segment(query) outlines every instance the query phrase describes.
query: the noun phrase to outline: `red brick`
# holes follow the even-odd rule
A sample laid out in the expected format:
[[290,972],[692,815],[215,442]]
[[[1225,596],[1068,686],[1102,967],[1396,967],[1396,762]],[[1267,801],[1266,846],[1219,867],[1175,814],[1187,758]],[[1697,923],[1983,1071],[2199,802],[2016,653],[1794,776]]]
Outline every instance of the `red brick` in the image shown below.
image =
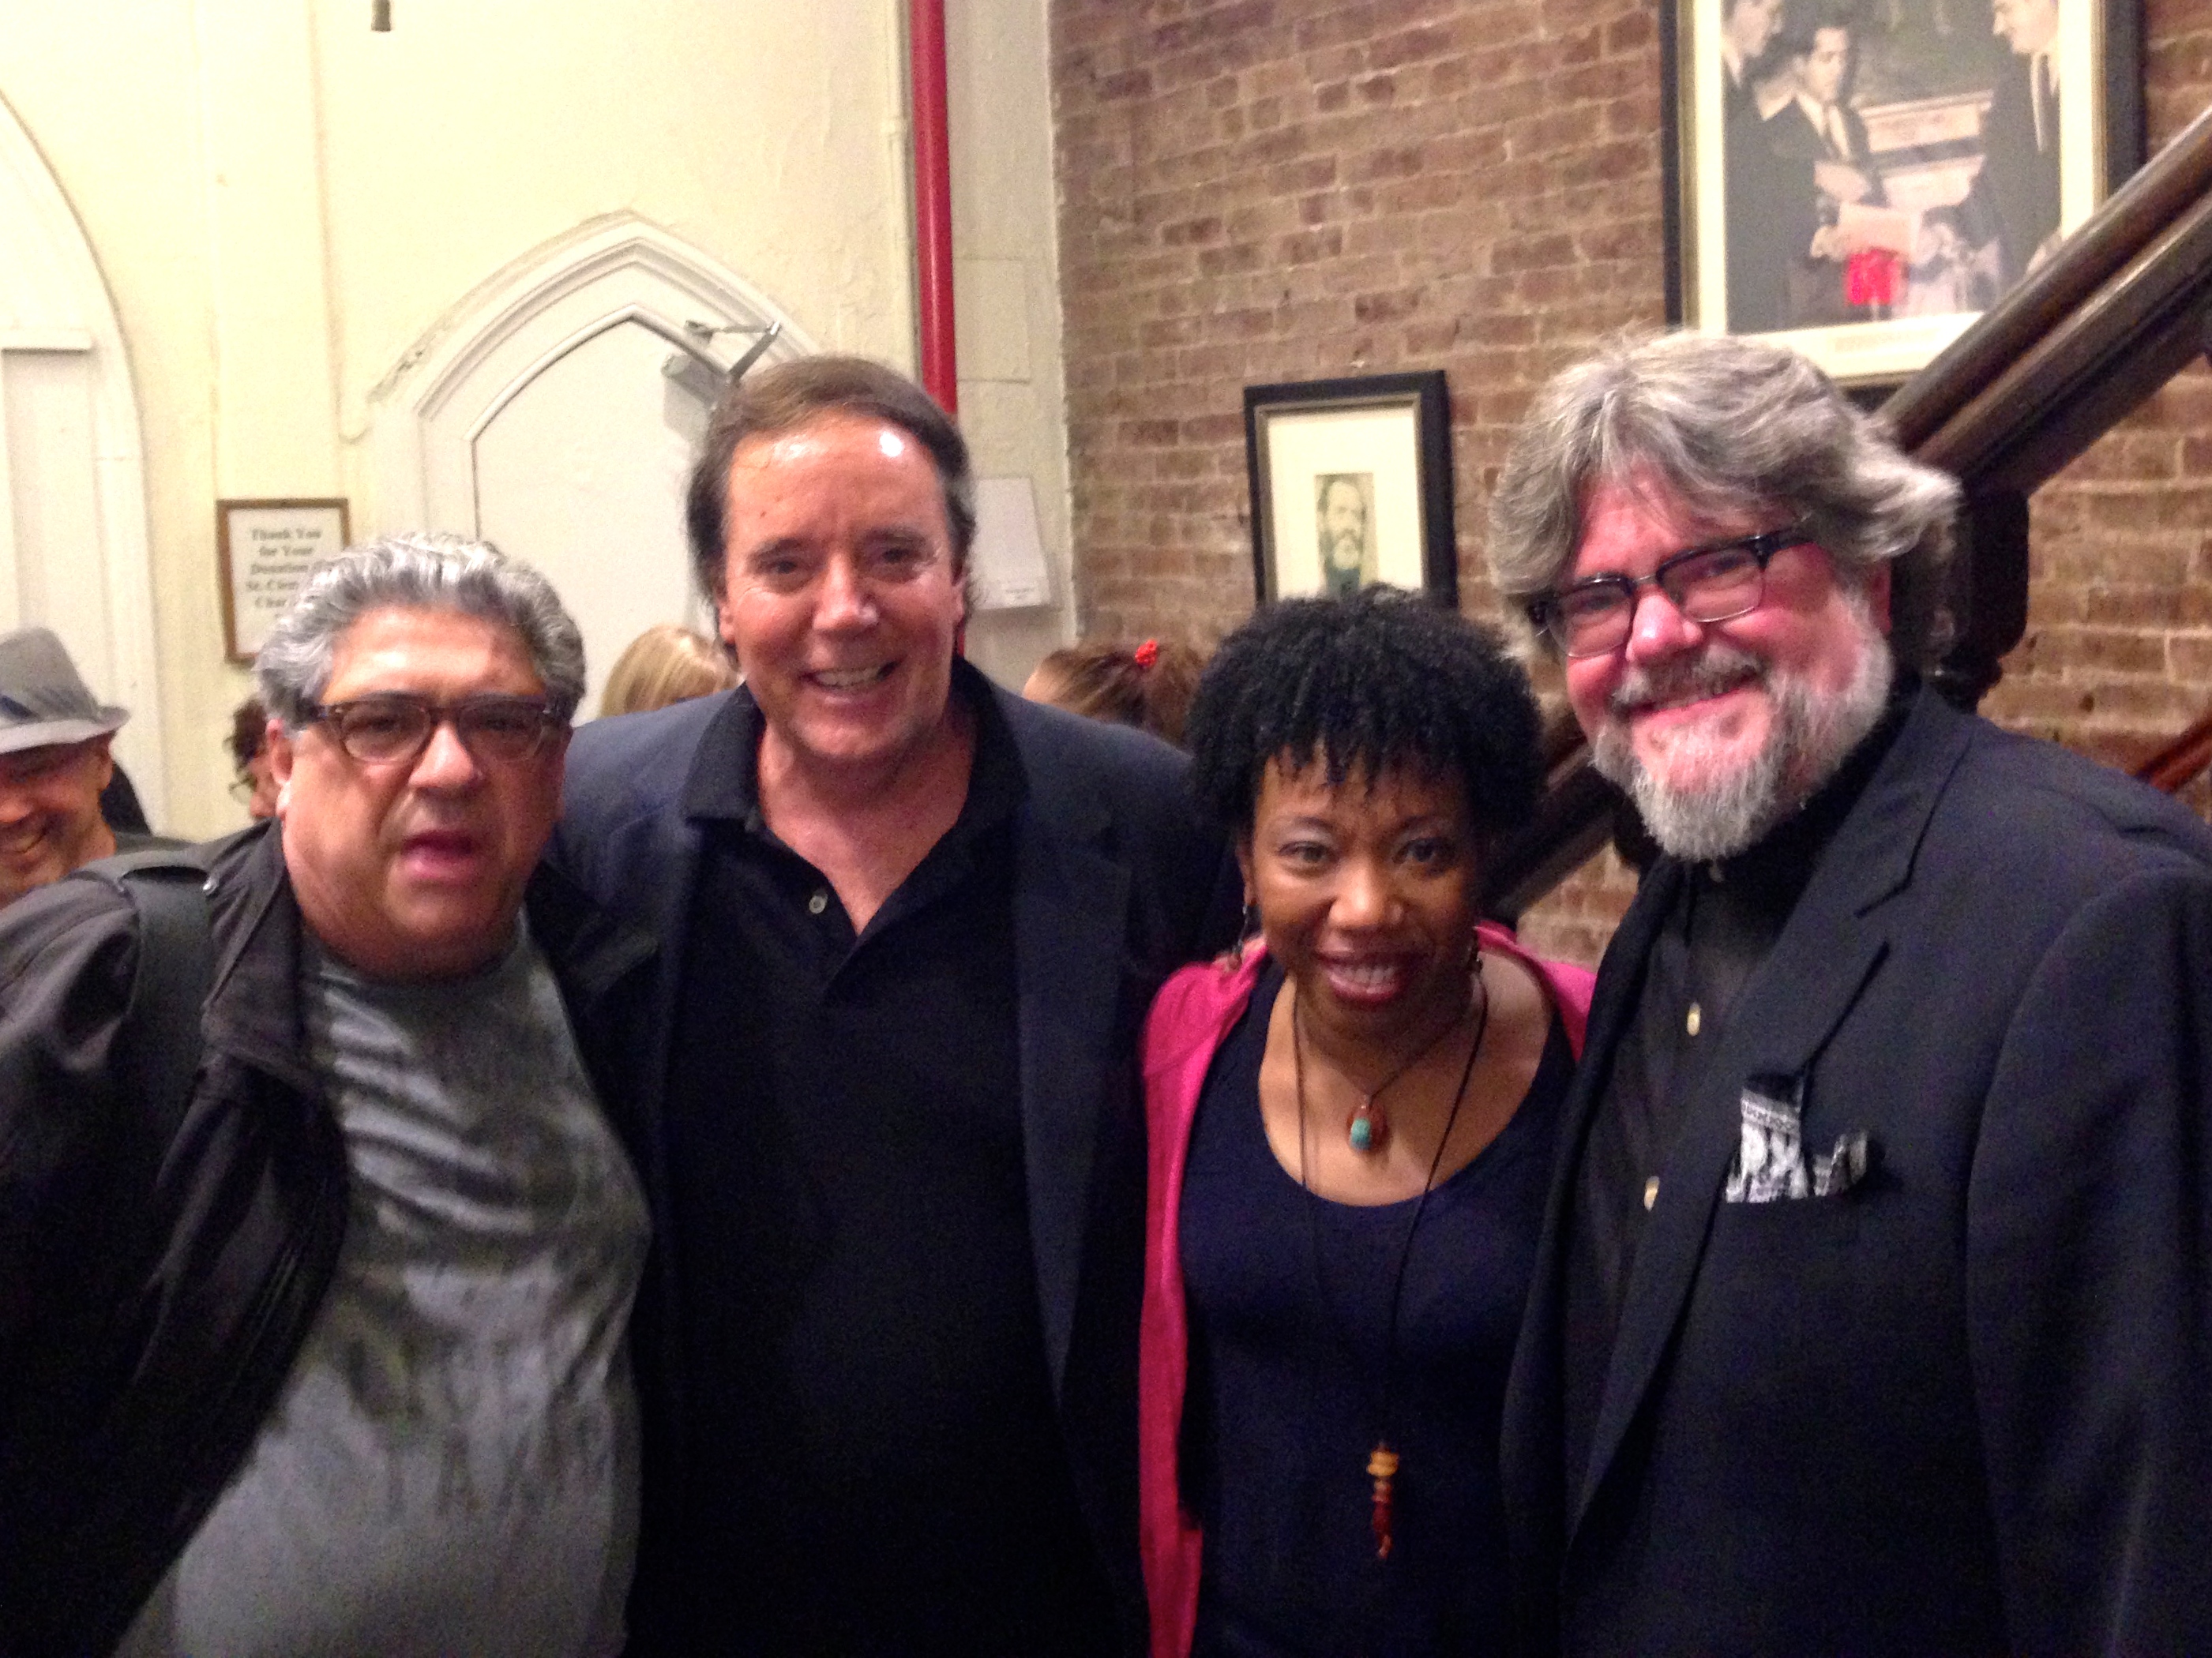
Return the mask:
[[1103,100],[1133,100],[1147,96],[1152,91],[1152,80],[1149,70],[1134,69],[1103,77],[1097,82],[1094,89],[1097,96]]
[[2212,685],[2212,637],[2202,635],[2175,635],[2166,641],[2172,677],[2193,686]]
[[1371,293],[1355,296],[1353,302],[1354,317],[1361,323],[1368,324],[1394,320],[1407,317],[1420,308],[1425,296],[1425,290],[1418,288],[1390,293]]

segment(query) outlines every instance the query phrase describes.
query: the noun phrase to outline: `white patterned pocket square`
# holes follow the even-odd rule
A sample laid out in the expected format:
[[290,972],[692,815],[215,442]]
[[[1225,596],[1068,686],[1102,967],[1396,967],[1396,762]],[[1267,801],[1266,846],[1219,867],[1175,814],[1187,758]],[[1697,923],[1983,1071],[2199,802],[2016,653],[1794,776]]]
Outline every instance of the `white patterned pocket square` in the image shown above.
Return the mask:
[[1803,1078],[1763,1075],[1748,1078],[1741,1095],[1740,1143],[1727,1176],[1723,1199],[1729,1203],[1761,1203],[1842,1195],[1864,1177],[1870,1163],[1869,1137],[1862,1130],[1838,1137],[1832,1151],[1814,1156],[1808,1168],[1802,1138]]

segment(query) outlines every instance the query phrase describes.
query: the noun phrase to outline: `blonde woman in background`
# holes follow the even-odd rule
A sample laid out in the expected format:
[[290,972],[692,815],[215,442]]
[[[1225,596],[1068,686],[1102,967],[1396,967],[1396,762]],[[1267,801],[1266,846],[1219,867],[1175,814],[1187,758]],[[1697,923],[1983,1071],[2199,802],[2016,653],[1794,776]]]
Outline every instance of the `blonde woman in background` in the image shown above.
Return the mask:
[[736,686],[740,676],[720,644],[678,624],[662,623],[647,629],[627,647],[615,663],[603,691],[599,712],[601,716],[648,711]]

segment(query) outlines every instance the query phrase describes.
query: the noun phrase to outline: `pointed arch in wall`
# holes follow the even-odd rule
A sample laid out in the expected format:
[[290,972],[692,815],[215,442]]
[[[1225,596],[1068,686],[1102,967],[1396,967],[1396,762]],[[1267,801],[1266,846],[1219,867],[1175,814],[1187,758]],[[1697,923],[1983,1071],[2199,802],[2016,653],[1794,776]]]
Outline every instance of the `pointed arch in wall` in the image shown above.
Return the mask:
[[809,354],[818,349],[793,319],[739,276],[684,240],[640,217],[625,215],[595,222],[534,251],[471,295],[410,351],[371,394],[378,464],[378,516],[386,528],[428,527],[471,535],[482,534],[477,509],[477,445],[498,416],[538,380],[609,331],[635,325],[664,338],[669,346],[722,373],[744,352],[752,337],[724,331],[702,341],[686,325],[696,323],[720,330],[781,326],[763,361],[769,363]]
[[4,100],[0,100],[0,631],[39,623],[60,635],[94,692],[132,711],[114,746],[153,822],[163,823],[167,802],[139,404],[118,313],[84,230],[41,152]]
[[627,217],[599,222],[534,253],[465,300],[380,388],[374,420],[380,469],[376,516],[386,529],[428,527],[490,540],[534,564],[552,581],[582,630],[590,673],[585,713],[592,712],[611,663],[647,628],[672,623],[711,631],[713,614],[694,590],[682,519],[684,478],[726,371],[769,325],[780,326],[764,360],[802,355],[813,348],[786,316],[738,276],[657,226]]

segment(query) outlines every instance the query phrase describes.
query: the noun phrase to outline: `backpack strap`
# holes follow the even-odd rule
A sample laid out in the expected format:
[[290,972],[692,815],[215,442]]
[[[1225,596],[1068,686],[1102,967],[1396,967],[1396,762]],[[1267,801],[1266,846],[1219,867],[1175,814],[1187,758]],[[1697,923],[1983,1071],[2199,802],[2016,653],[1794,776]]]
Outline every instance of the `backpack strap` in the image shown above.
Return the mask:
[[64,878],[102,881],[129,900],[137,921],[137,963],[110,1049],[113,1120],[79,1216],[52,1327],[27,1356],[6,1355],[23,1430],[9,1449],[7,1521],[21,1525],[0,1566],[0,1655],[108,1651],[156,1577],[144,1576],[173,1524],[164,1474],[147,1472],[146,1446],[170,1454],[157,1430],[166,1401],[138,1384],[162,1294],[161,1205],[151,1199],[188,1112],[203,1048],[201,1021],[216,963],[204,853],[189,847],[151,849],[94,861]]
[[214,976],[214,951],[207,899],[209,871],[198,848],[148,850],[98,861],[79,872],[107,881],[130,899],[137,914],[140,944],[138,967],[115,1042],[122,1096],[154,1115],[164,1132],[138,1143],[164,1147],[181,1115],[202,1054],[201,1016]]

